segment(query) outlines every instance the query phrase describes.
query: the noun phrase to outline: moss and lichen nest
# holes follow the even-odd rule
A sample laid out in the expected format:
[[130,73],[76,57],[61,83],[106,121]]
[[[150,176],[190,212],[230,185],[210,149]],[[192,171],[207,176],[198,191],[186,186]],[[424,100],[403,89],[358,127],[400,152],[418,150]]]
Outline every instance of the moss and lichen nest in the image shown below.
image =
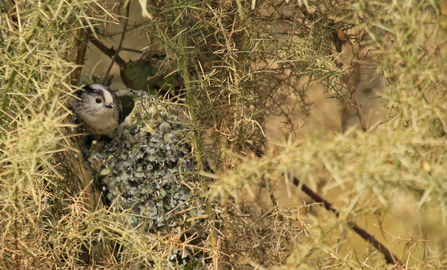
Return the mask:
[[89,161],[92,168],[100,168],[99,178],[107,203],[120,210],[130,210],[134,214],[130,220],[132,226],[142,226],[146,230],[153,229],[157,231],[163,230],[169,227],[170,230],[192,224],[189,220],[200,220],[205,214],[202,200],[200,196],[201,188],[196,171],[196,165],[191,154],[191,148],[185,140],[185,128],[179,121],[175,113],[174,107],[165,103],[155,97],[141,96],[136,99],[134,109],[126,119],[121,128],[122,135],[118,141],[104,142],[100,147],[96,147],[90,156]]

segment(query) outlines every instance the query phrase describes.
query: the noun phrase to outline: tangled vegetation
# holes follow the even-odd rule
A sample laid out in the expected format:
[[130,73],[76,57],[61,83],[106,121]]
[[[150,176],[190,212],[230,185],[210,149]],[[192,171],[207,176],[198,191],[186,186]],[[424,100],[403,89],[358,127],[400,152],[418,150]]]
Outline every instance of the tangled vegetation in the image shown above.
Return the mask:
[[[103,0],[37,1],[0,1],[0,267],[6,269],[60,269],[64,268],[101,269],[231,269],[381,269],[385,267],[417,269],[443,269],[447,266],[445,223],[447,219],[447,150],[447,87],[446,64],[447,3],[440,1],[287,1],[277,0],[255,1],[107,1]],[[180,112],[182,136],[174,141],[193,156],[186,172],[194,177],[194,195],[200,203],[200,217],[188,216],[183,223],[178,221],[186,209],[182,197],[165,215],[178,214],[175,228],[161,224],[141,231],[131,220],[148,218],[141,213],[103,203],[98,174],[117,160],[113,147],[95,168],[88,162],[91,151],[71,121],[68,99],[81,83],[94,81],[109,84],[113,75],[129,87],[150,92],[162,104],[174,104]],[[337,100],[341,126],[324,136],[299,133],[302,127],[295,115],[305,119],[317,113],[311,95],[320,95]],[[111,60],[104,71],[89,77],[84,68],[91,48],[96,48]],[[360,224],[391,250],[391,259],[370,240],[365,248],[354,241]],[[299,197],[302,189],[318,204],[308,200],[293,207],[281,206],[279,186],[284,186],[289,197]],[[282,119],[277,125],[288,130],[288,138],[280,142],[268,140],[266,125],[273,119]],[[368,97],[380,102],[381,120],[372,124],[365,108]],[[129,48],[123,45],[126,38],[143,41],[145,48]],[[140,58],[131,61],[122,57],[124,51],[136,52]],[[267,202],[262,208],[251,199],[262,194]],[[358,120],[357,127],[349,125],[348,116]],[[161,207],[164,197],[160,196],[152,207]],[[112,65],[119,66],[120,74],[111,74]],[[348,50],[353,53],[348,62],[342,60]],[[324,93],[316,93],[316,85],[324,86]],[[123,193],[113,186],[116,200]],[[141,192],[133,186],[126,195]],[[131,164],[120,172],[123,176],[130,167],[139,165]],[[333,205],[326,203],[320,196],[329,198]]]

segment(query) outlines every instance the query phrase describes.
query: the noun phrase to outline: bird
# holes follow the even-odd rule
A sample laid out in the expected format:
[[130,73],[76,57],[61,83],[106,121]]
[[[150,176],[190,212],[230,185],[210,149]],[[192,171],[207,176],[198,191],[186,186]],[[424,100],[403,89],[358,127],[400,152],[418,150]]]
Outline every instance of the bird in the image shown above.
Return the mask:
[[106,135],[112,138],[116,135],[118,127],[123,121],[122,105],[120,100],[116,94],[107,86],[99,84],[90,84],[83,87],[83,88],[75,92],[75,96],[72,99],[72,108],[76,117],[76,121],[84,126],[86,132],[91,135]]

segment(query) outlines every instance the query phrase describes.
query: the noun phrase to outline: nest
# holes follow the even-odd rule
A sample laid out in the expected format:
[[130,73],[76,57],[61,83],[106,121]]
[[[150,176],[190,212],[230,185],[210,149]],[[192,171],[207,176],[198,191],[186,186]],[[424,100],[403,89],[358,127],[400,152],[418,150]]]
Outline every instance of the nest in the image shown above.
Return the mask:
[[[144,233],[172,232],[192,234],[199,231],[202,224],[201,220],[206,217],[204,203],[201,197],[202,187],[198,179],[197,165],[193,158],[190,145],[185,140],[185,127],[180,123],[176,114],[175,107],[153,97],[144,96],[138,98],[132,111],[120,128],[122,133],[118,140],[98,142],[91,150],[88,159],[91,168],[99,175],[98,180],[105,203],[115,210],[127,212],[125,223],[131,228],[137,228]],[[172,258],[180,256],[183,260],[188,254],[183,251],[173,251]]]

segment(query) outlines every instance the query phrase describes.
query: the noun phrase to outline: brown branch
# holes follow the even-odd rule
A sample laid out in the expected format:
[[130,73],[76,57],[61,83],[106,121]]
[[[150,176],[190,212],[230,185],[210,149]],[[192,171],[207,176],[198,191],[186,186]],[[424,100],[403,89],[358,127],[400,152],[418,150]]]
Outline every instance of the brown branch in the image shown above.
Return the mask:
[[[91,33],[88,34],[89,41],[103,53],[111,58],[113,58],[116,53],[116,52],[113,48],[110,48],[105,45],[99,40]],[[126,61],[122,59],[119,55],[117,55],[115,61],[121,68],[125,66],[126,65]]]
[[79,85],[80,80],[83,66],[84,66],[85,60],[85,56],[87,48],[87,45],[88,33],[81,29],[77,31],[77,37],[74,42],[74,63],[78,66],[70,75],[70,83],[73,85]]
[[[398,264],[403,264],[396,255],[395,255],[374,237],[353,222],[348,222],[349,226],[362,238],[377,249],[384,256],[387,263]],[[335,209],[333,205],[316,193],[306,185],[302,183],[294,176],[293,183],[295,186],[300,187],[301,185],[301,190],[314,200],[316,202],[323,204],[326,210],[333,213],[339,218],[339,212]]]

